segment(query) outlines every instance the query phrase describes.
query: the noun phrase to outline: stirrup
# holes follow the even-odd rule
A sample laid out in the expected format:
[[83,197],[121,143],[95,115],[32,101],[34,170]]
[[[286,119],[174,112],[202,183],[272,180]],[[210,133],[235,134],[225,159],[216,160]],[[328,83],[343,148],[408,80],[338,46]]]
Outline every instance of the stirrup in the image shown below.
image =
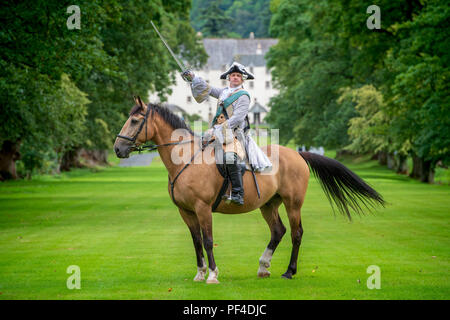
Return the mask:
[[242,196],[238,196],[226,195],[226,194],[222,196],[222,200],[224,200],[226,204],[230,204],[233,203],[239,205],[243,205],[244,203],[243,197]]
[[232,197],[225,194],[222,196],[222,200],[227,204],[230,204],[232,200],[231,198]]
[[233,196],[232,194],[231,198],[231,202],[238,205],[242,205],[244,204],[244,200],[242,196],[240,195]]

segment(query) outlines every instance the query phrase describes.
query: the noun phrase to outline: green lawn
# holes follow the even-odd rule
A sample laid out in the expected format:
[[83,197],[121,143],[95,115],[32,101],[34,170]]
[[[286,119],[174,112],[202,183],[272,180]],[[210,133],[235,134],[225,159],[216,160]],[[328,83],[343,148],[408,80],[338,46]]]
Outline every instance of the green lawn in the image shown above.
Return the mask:
[[[196,270],[194,250],[189,232],[171,201],[167,191],[167,173],[160,161],[149,167],[141,168],[110,167],[94,173],[88,170],[78,170],[56,177],[43,177],[29,181],[0,183],[0,299],[450,299],[450,293],[450,209],[450,187],[443,185],[426,185],[395,174],[370,162],[348,165],[384,195],[389,205],[375,214],[355,218],[351,223],[341,216],[335,216],[316,180],[312,177],[303,210],[304,235],[300,253],[299,271],[292,281],[280,278],[288,266],[291,246],[288,232],[273,256],[270,279],[257,279],[258,260],[269,240],[268,227],[258,211],[241,215],[214,214],[215,258],[220,271],[218,286],[192,282]],[[81,290],[66,288],[67,269],[72,264],[81,268]],[[381,271],[381,289],[369,290],[366,285],[369,265],[378,265]],[[283,206],[281,216],[287,227],[288,223]]]

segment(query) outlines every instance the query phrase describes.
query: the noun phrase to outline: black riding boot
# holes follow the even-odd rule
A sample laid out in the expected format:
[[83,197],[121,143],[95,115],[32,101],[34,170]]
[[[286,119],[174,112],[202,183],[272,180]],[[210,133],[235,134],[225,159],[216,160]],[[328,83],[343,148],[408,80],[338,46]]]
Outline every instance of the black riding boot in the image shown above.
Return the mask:
[[241,168],[237,161],[238,156],[234,153],[226,153],[226,165],[228,173],[229,174],[232,186],[231,191],[231,202],[235,203],[239,205],[244,205],[244,193]]

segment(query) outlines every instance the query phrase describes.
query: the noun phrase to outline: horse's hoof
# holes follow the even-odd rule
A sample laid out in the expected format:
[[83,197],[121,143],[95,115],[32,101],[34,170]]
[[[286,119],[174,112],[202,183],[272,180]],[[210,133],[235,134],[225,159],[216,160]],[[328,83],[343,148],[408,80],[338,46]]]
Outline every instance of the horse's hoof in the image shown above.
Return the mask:
[[207,279],[206,283],[209,284],[219,284],[220,282],[215,278],[211,279]]
[[206,267],[198,267],[198,271],[196,275],[193,280],[196,282],[201,282],[205,280],[206,273],[207,269]]
[[208,278],[206,282],[208,284],[217,284],[220,282],[217,280],[218,274],[219,272],[217,267],[213,270],[209,269],[209,274]]
[[283,278],[288,279],[292,279],[292,274],[287,272],[283,274],[282,277]]
[[193,281],[198,282],[203,282],[205,279],[205,277],[203,276],[196,275],[194,279],[193,280]]
[[261,278],[265,278],[270,277],[271,273],[268,271],[264,271],[266,272],[258,272],[258,277]]

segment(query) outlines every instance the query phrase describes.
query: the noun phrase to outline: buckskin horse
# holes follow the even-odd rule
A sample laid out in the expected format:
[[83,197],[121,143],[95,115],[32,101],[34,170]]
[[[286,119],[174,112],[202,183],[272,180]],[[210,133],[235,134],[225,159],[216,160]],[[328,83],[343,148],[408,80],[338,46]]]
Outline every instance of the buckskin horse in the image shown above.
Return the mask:
[[[136,105],[131,109],[129,117],[117,137],[113,148],[119,158],[124,158],[148,141],[154,142],[152,150],[157,149],[169,175],[168,191],[190,231],[192,237],[197,259],[197,272],[193,281],[205,281],[207,268],[203,253],[203,247],[208,257],[209,273],[206,283],[218,283],[218,269],[215,262],[213,252],[212,208],[224,180],[214,164],[195,160],[204,153],[213,150],[211,146],[202,149],[201,138],[195,135],[185,122],[164,107],[150,103],[146,105],[139,97],[135,97]],[[298,152],[286,147],[275,145],[270,145],[262,149],[270,158],[275,149],[280,159],[272,165],[273,175],[255,173],[260,189],[260,196],[258,196],[252,176],[248,174],[243,175],[243,183],[245,191],[243,206],[221,201],[215,211],[226,214],[246,213],[259,208],[270,229],[271,239],[259,260],[258,277],[270,277],[269,269],[272,256],[286,231],[279,215],[278,208],[283,203],[287,212],[291,231],[292,247],[290,260],[287,270],[281,277],[289,279],[296,274],[298,255],[303,233],[301,218],[301,208],[304,201],[311,170],[318,179],[331,205],[335,204],[339,212],[351,219],[350,209],[359,214],[363,212],[363,207],[367,208],[385,204],[382,196],[369,186],[358,176],[336,160],[308,152]],[[171,156],[173,149],[182,143],[186,143],[193,155],[190,161],[174,162]],[[188,139],[173,141],[172,133],[178,129],[184,129]]]

